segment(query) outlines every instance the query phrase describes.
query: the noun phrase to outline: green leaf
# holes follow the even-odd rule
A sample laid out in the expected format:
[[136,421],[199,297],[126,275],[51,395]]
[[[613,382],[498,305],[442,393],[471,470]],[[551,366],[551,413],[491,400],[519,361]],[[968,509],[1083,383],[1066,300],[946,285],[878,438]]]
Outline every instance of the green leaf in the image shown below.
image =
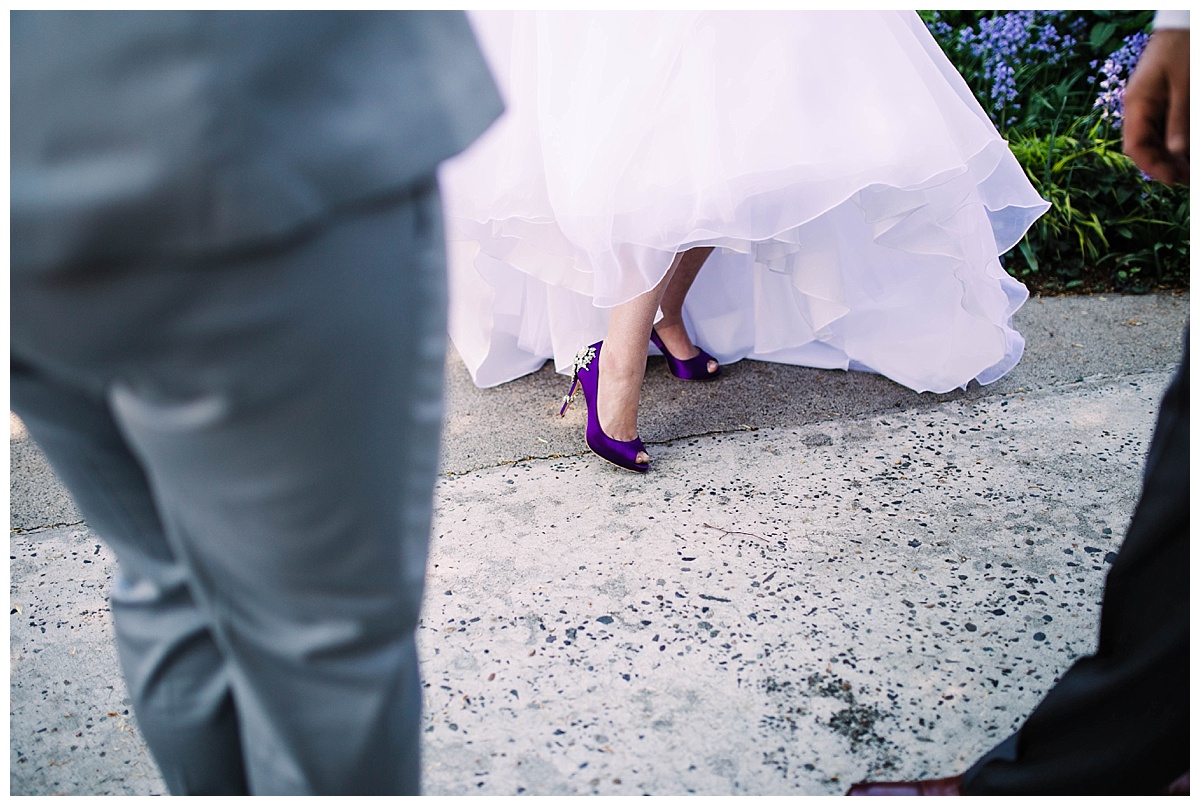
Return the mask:
[[1116,24],[1109,22],[1098,23],[1090,32],[1089,37],[1089,42],[1093,48],[1098,50],[1116,33],[1117,29]]
[[1036,273],[1040,270],[1035,250],[1028,239],[1024,239],[1019,242],[1019,251],[1026,260],[1029,266],[1031,272]]

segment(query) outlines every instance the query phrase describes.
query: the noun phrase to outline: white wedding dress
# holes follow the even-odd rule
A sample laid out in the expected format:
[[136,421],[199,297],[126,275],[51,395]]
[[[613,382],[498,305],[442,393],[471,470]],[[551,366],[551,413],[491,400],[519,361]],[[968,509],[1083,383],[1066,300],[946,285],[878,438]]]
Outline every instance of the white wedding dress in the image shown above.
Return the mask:
[[693,246],[715,246],[685,303],[685,322],[695,342],[725,364],[744,358],[880,373],[915,390],[941,392],[996,380],[1017,364],[1025,344],[1010,319],[1029,294],[997,261],[1049,206],[1037,195],[1007,146],[914,12],[471,12],[472,23],[507,102],[507,113],[466,152],[443,166],[441,174],[449,245],[451,337],[477,386],[492,386],[535,371],[550,357],[565,374],[579,348],[604,338],[609,308],[654,288],[678,252]]

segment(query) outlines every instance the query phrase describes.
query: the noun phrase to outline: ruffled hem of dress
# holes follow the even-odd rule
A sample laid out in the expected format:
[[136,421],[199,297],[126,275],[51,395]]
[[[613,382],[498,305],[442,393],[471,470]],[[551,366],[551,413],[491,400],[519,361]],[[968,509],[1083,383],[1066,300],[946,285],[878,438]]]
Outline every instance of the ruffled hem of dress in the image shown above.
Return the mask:
[[[1024,340],[1011,328],[1011,317],[1028,296],[1025,287],[1004,272],[997,258],[1014,246],[1049,204],[1036,195],[1005,143],[997,138],[960,164],[900,186],[881,175],[846,195],[782,173],[732,182],[729,197],[743,199],[716,223],[700,218],[649,242],[616,242],[610,255],[600,257],[573,244],[554,220],[515,216],[482,222],[451,216],[447,228],[456,260],[469,260],[485,289],[452,325],[452,335],[478,386],[496,385],[534,370],[552,356],[559,372],[568,372],[577,347],[603,337],[607,308],[649,290],[662,278],[677,251],[696,246],[719,247],[709,261],[757,272],[752,310],[730,311],[704,302],[706,265],[684,311],[696,341],[725,364],[746,357],[816,366],[878,372],[918,391],[945,392],[974,380],[988,384],[1003,376],[1020,358]],[[599,258],[635,262],[642,271],[621,294],[596,299],[591,265]],[[942,348],[933,332],[907,339],[925,355],[912,365],[895,353],[905,342],[906,319],[943,317]],[[859,335],[849,332],[850,318],[860,324],[872,310],[890,322]],[[753,322],[770,315],[797,320],[788,327],[756,330]],[[777,297],[783,277],[793,291],[790,305],[758,297],[772,288]],[[925,284],[936,284],[939,310],[923,310]],[[475,315],[476,339],[463,335]],[[489,364],[510,363],[509,371],[493,372]],[[459,277],[459,292],[472,295]],[[512,362],[516,353],[526,354],[528,360]],[[526,315],[548,305],[544,315]],[[872,335],[884,343],[867,346]]]

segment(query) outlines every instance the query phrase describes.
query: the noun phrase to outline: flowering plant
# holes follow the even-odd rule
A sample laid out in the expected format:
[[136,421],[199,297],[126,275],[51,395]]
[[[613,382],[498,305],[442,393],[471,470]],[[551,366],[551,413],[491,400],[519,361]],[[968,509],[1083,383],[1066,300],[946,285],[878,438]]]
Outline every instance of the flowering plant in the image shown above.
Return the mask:
[[920,12],[930,29],[1002,133],[1043,129],[1062,119],[1082,117],[1098,107],[1119,119],[1119,104],[1124,85],[1146,41],[1153,13],[1102,11],[1079,12],[1028,10],[1005,12]]
[[[1139,31],[1127,37],[1121,48],[1110,56],[1100,68],[1100,77],[1099,86],[1103,92],[1097,97],[1094,106],[1102,110],[1102,117],[1113,119],[1113,126],[1120,127],[1123,116],[1123,96],[1125,85],[1149,39],[1145,32]],[[1091,66],[1096,66],[1098,62],[1093,60]]]
[[1078,12],[1029,10],[1004,12],[940,11],[918,12],[999,129],[1040,194],[1054,205],[1006,260],[1006,269],[1039,293],[1085,290],[1149,291],[1158,288],[1187,288],[1190,199],[1186,188],[1169,188],[1149,180],[1121,152],[1122,101],[1125,85],[1147,41],[1153,11],[1090,11]]

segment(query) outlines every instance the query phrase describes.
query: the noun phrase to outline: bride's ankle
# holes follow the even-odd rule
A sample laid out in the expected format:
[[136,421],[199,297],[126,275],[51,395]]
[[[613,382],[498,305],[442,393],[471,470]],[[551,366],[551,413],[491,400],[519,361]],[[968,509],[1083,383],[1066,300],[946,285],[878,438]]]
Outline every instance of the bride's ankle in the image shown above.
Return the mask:
[[682,320],[675,322],[668,322],[665,318],[655,325],[655,331],[668,351],[675,357],[681,359],[688,359],[698,354],[698,349],[692,340]]
[[681,315],[672,316],[664,312],[663,316],[653,327],[661,336],[664,331],[671,332],[678,330],[686,334],[686,329]]
[[627,441],[637,437],[637,419],[641,387],[644,376],[644,357],[639,364],[631,364],[607,353],[601,353],[597,395],[599,410],[598,414],[601,426],[612,438]]
[[625,356],[615,351],[610,352],[606,351],[600,355],[600,373],[601,383],[606,386],[634,383],[640,386],[645,369],[645,357],[644,352]]

